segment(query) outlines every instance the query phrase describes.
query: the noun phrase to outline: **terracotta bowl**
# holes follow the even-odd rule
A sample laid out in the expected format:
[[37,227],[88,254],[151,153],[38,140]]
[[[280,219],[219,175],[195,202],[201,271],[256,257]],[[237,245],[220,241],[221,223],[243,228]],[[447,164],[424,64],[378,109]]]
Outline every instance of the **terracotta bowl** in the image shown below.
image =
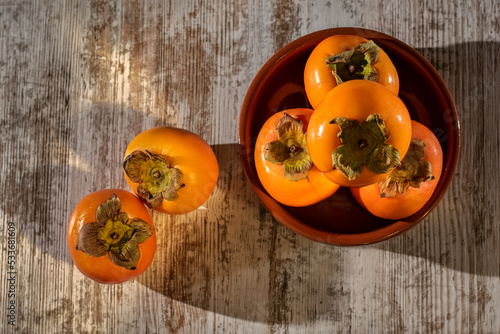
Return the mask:
[[[421,221],[434,209],[445,193],[451,182],[457,165],[460,145],[460,133],[458,116],[452,97],[441,77],[429,62],[413,48],[392,37],[375,31],[357,28],[333,28],[312,33],[295,40],[280,50],[268,60],[253,80],[244,99],[239,120],[239,139],[241,160],[247,177],[258,197],[277,220],[298,234],[319,242],[338,245],[364,245],[382,241],[395,236],[411,228]],[[400,79],[400,97],[409,109],[412,119],[420,122],[430,128],[437,136],[442,146],[444,156],[442,176],[432,197],[419,212],[403,220],[397,221],[377,218],[362,208],[355,200],[347,188],[341,188],[329,198],[315,205],[299,208],[284,206],[269,196],[259,181],[254,164],[254,145],[261,126],[272,114],[285,109],[300,107],[310,107],[303,88],[303,71],[307,58],[315,46],[325,38],[337,34],[345,34],[358,35],[375,41],[390,57],[397,69]]]

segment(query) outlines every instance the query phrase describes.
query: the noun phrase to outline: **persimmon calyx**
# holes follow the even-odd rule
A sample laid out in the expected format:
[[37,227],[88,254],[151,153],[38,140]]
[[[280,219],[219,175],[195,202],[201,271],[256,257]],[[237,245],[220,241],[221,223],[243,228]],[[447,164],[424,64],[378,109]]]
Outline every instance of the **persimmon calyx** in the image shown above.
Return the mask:
[[293,117],[286,113],[278,122],[276,126],[276,130],[278,134],[278,139],[268,144],[265,149],[265,159],[275,164],[282,164],[284,167],[284,176],[291,181],[297,181],[306,178],[309,171],[313,166],[307,147],[307,140],[303,128],[303,122]]
[[365,164],[370,171],[379,174],[386,173],[399,164],[400,160],[400,155],[398,150],[391,145],[386,143],[389,137],[383,119],[377,114],[372,114],[367,117],[365,121],[361,124],[356,120],[350,120],[346,117],[337,117],[329,123],[337,125],[341,128],[338,135],[342,144],[335,148],[332,153],[332,161],[333,167],[339,170],[348,180],[353,180],[360,175]]
[[357,79],[362,79],[374,81],[378,80],[378,74],[376,69],[373,65],[377,61],[380,49],[371,39],[369,41],[358,45],[352,49],[347,51],[344,51],[326,58],[326,65],[331,68],[338,85],[346,81]]
[[76,249],[81,251],[92,257],[99,257],[109,254],[110,260],[115,264],[133,271],[136,267],[140,258],[139,244],[147,240],[153,233],[150,225],[144,221],[138,218],[129,218],[128,214],[121,211],[121,202],[114,193],[111,198],[99,206],[96,213],[96,221],[83,225],[79,233]]
[[427,161],[423,160],[425,156],[424,149],[426,146],[425,142],[421,140],[412,140],[409,149],[407,153],[399,165],[385,178],[378,183],[381,195],[381,197],[396,197],[398,193],[401,194],[405,193],[407,189],[411,187],[415,188],[419,188],[422,182],[426,182],[434,179],[432,172],[431,164]]
[[170,167],[167,158],[160,154],[156,154],[146,151],[136,150],[124,159],[123,167],[125,172],[131,181],[138,184],[137,189],[138,196],[151,208],[158,206],[163,200],[172,201],[178,197],[177,192],[184,187],[183,181],[183,173],[178,169],[174,167]]

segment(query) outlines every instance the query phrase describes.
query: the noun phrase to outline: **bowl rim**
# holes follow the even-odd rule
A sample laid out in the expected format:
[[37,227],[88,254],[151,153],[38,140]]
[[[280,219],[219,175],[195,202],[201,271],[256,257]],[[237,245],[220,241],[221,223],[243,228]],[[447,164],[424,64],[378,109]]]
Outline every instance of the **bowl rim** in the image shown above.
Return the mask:
[[[394,237],[410,229],[422,221],[439,203],[448,189],[455,173],[460,154],[460,124],[455,104],[450,92],[441,76],[428,60],[415,49],[394,37],[374,30],[354,27],[339,27],[320,30],[299,37],[278,50],[259,70],[252,81],[245,95],[240,112],[238,125],[239,155],[247,179],[256,193],[258,198],[275,219],[296,233],[315,241],[340,246],[356,246],[377,243]],[[366,38],[383,39],[396,45],[427,69],[429,74],[434,80],[443,95],[446,102],[450,109],[450,122],[454,124],[452,135],[446,138],[452,142],[446,146],[448,150],[446,155],[447,161],[444,156],[442,176],[438,184],[443,184],[441,191],[434,193],[428,203],[432,202],[415,214],[403,220],[398,220],[393,223],[372,231],[367,232],[347,234],[327,231],[313,227],[301,221],[286,211],[283,206],[252,182],[247,168],[251,168],[248,158],[251,153],[253,157],[253,146],[249,152],[245,137],[248,127],[245,120],[255,95],[262,81],[274,67],[279,65],[291,52],[310,47],[327,37],[341,34],[351,35],[358,34]]]

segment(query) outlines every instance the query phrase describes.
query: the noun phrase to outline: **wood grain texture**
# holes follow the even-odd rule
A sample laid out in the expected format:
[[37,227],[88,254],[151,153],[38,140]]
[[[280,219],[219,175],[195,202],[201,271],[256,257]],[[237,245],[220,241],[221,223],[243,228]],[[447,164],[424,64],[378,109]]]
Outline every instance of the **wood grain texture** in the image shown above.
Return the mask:
[[[0,212],[0,333],[459,333],[494,333],[500,330],[500,181],[496,174],[500,168],[500,59],[500,3],[496,1],[317,1],[299,0],[247,1],[117,1],[0,1]],[[247,181],[239,161],[237,129],[239,110],[250,81],[269,57],[292,40],[313,31],[339,26],[357,26],[385,32],[418,49],[437,69],[450,89],[459,113],[462,138],[461,158],[453,183],[438,207],[420,224],[403,235],[383,243],[365,247],[340,248],[316,243],[299,236],[277,222],[258,200]],[[154,215],[158,236],[158,250],[152,266],[139,279],[116,286],[101,285],[84,277],[73,265],[65,242],[67,221],[74,207],[83,196],[98,189],[115,187],[128,189],[119,165],[128,142],[138,133],[156,125],[174,125],[196,132],[212,145],[222,169],[215,192],[203,208],[183,216]],[[8,325],[9,288],[8,271],[9,221],[14,224],[16,233],[15,326]]]

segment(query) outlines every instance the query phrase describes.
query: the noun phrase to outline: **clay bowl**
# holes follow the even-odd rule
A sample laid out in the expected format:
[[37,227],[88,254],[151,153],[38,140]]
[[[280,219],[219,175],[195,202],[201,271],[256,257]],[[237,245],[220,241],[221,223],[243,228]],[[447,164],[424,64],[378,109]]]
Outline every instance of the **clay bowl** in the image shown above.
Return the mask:
[[[239,120],[239,135],[240,157],[247,177],[258,197],[277,220],[298,234],[319,242],[338,245],[361,245],[379,242],[398,235],[419,223],[433,210],[444,195],[451,182],[457,165],[460,145],[460,135],[459,122],[455,106],[449,91],[439,74],[427,60],[414,49],[393,37],[375,31],[357,28],[333,28],[312,33],[296,40],[285,46],[269,59],[257,74],[251,84],[244,99]],[[405,219],[397,221],[378,218],[366,211],[356,202],[347,188],[341,188],[332,196],[315,205],[299,208],[284,206],[269,196],[258,179],[253,158],[255,140],[263,123],[273,114],[284,109],[300,107],[310,107],[303,88],[303,71],[307,58],[315,46],[325,38],[335,34],[345,34],[358,35],[375,41],[391,58],[398,71],[400,79],[400,97],[409,109],[412,119],[420,122],[430,128],[437,136],[442,146],[444,156],[442,176],[432,197],[420,211]]]

